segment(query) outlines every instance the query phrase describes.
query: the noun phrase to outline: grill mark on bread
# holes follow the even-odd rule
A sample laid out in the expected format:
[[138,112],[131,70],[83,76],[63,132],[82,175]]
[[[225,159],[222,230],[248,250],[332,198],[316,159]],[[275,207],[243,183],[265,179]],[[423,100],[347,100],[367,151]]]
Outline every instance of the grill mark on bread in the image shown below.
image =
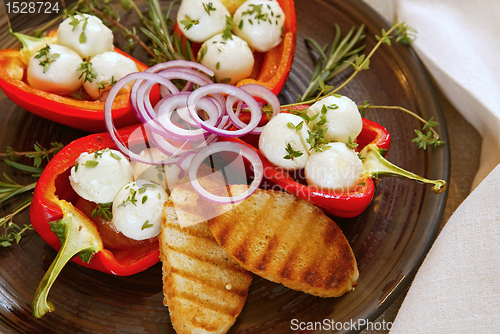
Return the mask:
[[231,211],[209,220],[209,227],[218,242],[246,269],[269,280],[283,284],[290,288],[307,292],[318,296],[327,297],[339,296],[351,290],[356,283],[358,276],[356,261],[348,243],[338,226],[319,209],[310,203],[283,192],[258,189],[255,193]]
[[235,294],[242,297],[247,297],[247,288],[243,288],[236,286],[232,285],[231,289],[229,291],[226,287],[227,284],[225,284],[220,281],[213,280],[209,277],[201,277],[192,273],[175,268],[173,268],[170,272],[171,275],[176,275],[199,284],[202,284],[212,288],[217,289],[223,292],[230,292],[231,294]]

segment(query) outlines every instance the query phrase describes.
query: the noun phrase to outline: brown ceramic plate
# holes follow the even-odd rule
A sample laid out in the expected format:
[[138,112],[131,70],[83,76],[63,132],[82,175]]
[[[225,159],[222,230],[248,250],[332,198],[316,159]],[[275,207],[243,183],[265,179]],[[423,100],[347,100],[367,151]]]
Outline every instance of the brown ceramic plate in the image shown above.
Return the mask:
[[[372,321],[387,308],[409,283],[436,236],[445,205],[447,194],[434,195],[428,186],[406,180],[385,178],[378,187],[372,204],[362,215],[352,219],[336,219],[350,242],[358,260],[361,277],[355,291],[335,299],[324,299],[291,290],[256,277],[251,286],[247,302],[230,333],[293,333],[292,320],[303,322],[330,319],[340,322]],[[129,277],[114,277],[71,264],[64,269],[52,289],[49,299],[56,305],[56,311],[39,320],[33,318],[30,311],[31,299],[40,280],[55,256],[55,251],[32,232],[18,245],[0,250],[0,333],[174,333],[169,321],[168,309],[163,305],[161,267],[157,265],[142,273]],[[417,112],[427,119],[433,117],[440,124],[439,129],[443,139],[447,139],[445,121],[431,83],[424,69],[411,49],[397,45],[392,47],[383,46],[372,60],[370,70],[363,72],[341,92],[360,104],[367,99],[374,105],[400,105]],[[304,37],[313,37],[323,44],[332,40],[334,33],[333,25],[337,22],[344,31],[363,22],[367,27],[367,46],[370,50],[375,43],[374,35],[387,25],[360,1],[327,0],[296,0],[298,23],[298,48],[292,72],[280,99],[290,103],[303,91],[312,71],[313,66],[303,42]],[[449,180],[449,152],[446,146],[426,151],[418,150],[411,141],[414,136],[413,129],[421,127],[413,118],[399,111],[368,111],[367,117],[387,127],[392,135],[392,145],[388,158],[396,164],[426,177]],[[4,152],[7,145],[19,150],[30,150],[35,142],[48,146],[51,141],[67,142],[86,133],[47,121],[21,109],[0,94],[0,149]],[[1,14],[0,48],[12,46],[13,41],[7,37],[5,14]],[[18,224],[29,223],[27,211],[15,219]],[[2,216],[14,207],[13,203],[1,206]],[[14,174],[19,183],[32,182],[20,174]],[[0,171],[14,172],[1,163]]]

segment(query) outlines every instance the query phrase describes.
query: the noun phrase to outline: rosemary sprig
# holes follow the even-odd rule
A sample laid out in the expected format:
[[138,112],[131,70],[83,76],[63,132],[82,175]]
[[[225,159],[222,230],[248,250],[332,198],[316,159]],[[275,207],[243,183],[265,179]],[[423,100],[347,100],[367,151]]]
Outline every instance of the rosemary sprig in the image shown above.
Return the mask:
[[310,83],[302,95],[298,96],[296,102],[302,102],[311,99],[320,87],[321,82],[327,82],[340,73],[349,68],[349,62],[354,61],[365,47],[364,45],[359,46],[359,44],[366,36],[363,34],[365,26],[361,25],[357,30],[353,27],[341,41],[341,32],[340,28],[336,23],[335,27],[336,31],[335,37],[331,45],[327,44],[322,47],[312,38],[305,38],[306,45],[311,53],[311,57],[313,57],[312,53],[313,49],[319,54]]
[[152,51],[155,55],[155,62],[164,62],[170,60],[183,59],[194,60],[191,49],[190,43],[187,40],[183,47],[181,40],[176,33],[172,33],[168,26],[173,26],[173,21],[169,19],[174,5],[179,1],[176,0],[171,2],[164,16],[159,0],[148,0],[147,3],[149,7],[149,15],[144,15],[141,21],[143,25],[139,30],[150,39],[152,44]]

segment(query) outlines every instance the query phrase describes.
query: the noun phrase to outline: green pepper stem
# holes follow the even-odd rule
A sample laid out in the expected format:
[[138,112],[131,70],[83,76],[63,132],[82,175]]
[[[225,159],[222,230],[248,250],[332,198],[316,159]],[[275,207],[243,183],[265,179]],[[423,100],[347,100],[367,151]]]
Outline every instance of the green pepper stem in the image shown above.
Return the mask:
[[73,209],[65,214],[61,220],[52,224],[51,228],[55,227],[54,231],[62,241],[62,245],[56,257],[42,279],[35,293],[32,305],[32,312],[34,317],[39,318],[55,309],[53,303],[48,300],[48,294],[54,282],[65,265],[77,254],[89,255],[88,262],[94,254],[102,249],[102,242],[96,229],[89,221]]
[[432,189],[434,193],[441,193],[445,190],[447,185],[444,180],[430,180],[405,170],[393,164],[384,158],[382,151],[376,144],[369,144],[360,153],[363,163],[363,168],[368,177],[377,178],[381,176],[392,176],[410,179],[434,185]]

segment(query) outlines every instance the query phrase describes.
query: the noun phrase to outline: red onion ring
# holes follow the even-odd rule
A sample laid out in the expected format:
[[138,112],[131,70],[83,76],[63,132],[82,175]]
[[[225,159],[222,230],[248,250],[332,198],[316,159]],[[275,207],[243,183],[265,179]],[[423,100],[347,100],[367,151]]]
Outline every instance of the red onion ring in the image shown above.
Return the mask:
[[[264,87],[255,84],[238,87],[222,84],[214,84],[208,76],[213,76],[213,71],[200,64],[187,61],[177,60],[153,66],[144,72],[130,74],[120,80],[111,88],[105,103],[105,123],[112,139],[118,148],[131,159],[142,163],[155,165],[164,164],[176,164],[181,168],[180,177],[188,170],[190,181],[196,191],[205,198],[215,203],[226,204],[242,201],[249,196],[259,187],[263,177],[263,166],[257,153],[246,146],[232,142],[217,142],[219,136],[236,137],[251,133],[260,133],[263,128],[258,126],[262,116],[261,106],[252,96],[259,97],[267,102],[273,110],[273,116],[280,112],[279,101],[273,93]],[[254,171],[254,177],[247,191],[236,196],[223,197],[212,194],[202,187],[196,178],[197,171],[205,159],[212,154],[224,151],[237,153],[250,162]],[[136,116],[149,131],[146,140],[171,157],[163,160],[153,161],[144,158],[130,150],[117,135],[112,116],[112,103],[123,86],[135,80],[131,90],[130,98]],[[153,107],[150,98],[150,92],[157,83],[166,95]],[[238,119],[242,104],[250,110],[251,120],[247,125]],[[181,90],[171,80],[181,80],[185,83]],[[195,85],[199,87],[193,91],[187,91]],[[228,130],[234,125],[238,130]],[[236,113],[232,108],[237,103]],[[182,126],[175,121],[184,121]],[[152,146],[147,143],[143,146],[148,147]],[[204,117],[200,116],[204,111]],[[178,117],[174,121],[173,116]]]
[[[263,177],[263,165],[257,153],[250,148],[242,144],[231,142],[216,142],[200,150],[192,159],[189,169],[189,177],[192,187],[202,196],[212,202],[220,204],[230,204],[239,202],[250,196],[261,184]],[[218,152],[233,152],[247,158],[247,159],[252,165],[254,172],[254,178],[249,187],[245,192],[236,196],[227,197],[214,195],[203,188],[197,179],[197,171],[205,159],[206,158]]]

